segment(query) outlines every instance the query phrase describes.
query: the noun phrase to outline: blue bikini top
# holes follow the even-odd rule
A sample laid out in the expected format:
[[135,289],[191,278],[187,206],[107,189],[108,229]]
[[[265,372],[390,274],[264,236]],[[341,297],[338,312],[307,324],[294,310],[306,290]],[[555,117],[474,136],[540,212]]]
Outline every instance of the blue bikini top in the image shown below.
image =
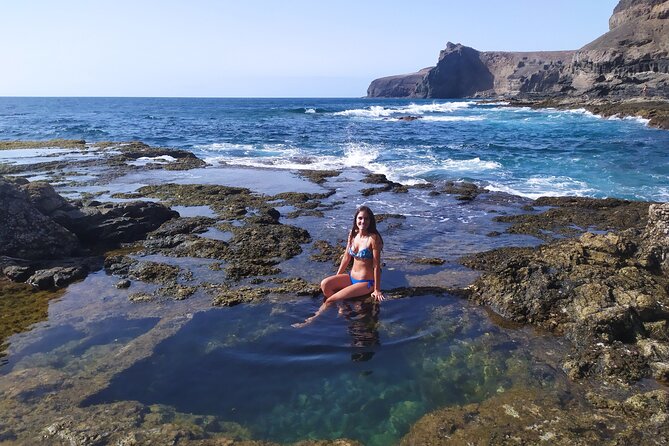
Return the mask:
[[352,247],[349,247],[348,252],[351,256],[357,259],[372,259],[373,257],[373,251],[368,247],[358,251],[357,253],[353,251]]

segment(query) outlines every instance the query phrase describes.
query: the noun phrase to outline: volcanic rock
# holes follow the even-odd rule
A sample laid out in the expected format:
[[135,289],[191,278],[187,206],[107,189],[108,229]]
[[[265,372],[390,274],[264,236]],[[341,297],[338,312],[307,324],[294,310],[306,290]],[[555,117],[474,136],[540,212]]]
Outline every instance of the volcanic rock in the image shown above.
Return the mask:
[[[66,229],[44,214],[33,204],[28,194],[15,185],[4,179],[0,179],[0,222],[0,255],[29,259],[49,259],[69,256],[77,252],[80,248],[79,240],[72,232]],[[46,207],[53,207],[53,202],[41,204]]]
[[614,10],[609,23],[609,31],[578,50],[533,52],[481,52],[466,46],[449,42],[441,52],[436,66],[411,74],[386,77],[372,81],[368,89],[367,97],[413,97],[436,98],[485,97],[499,96],[510,97],[575,97],[620,99],[635,97],[648,97],[669,98],[669,0],[621,0]]
[[487,271],[469,289],[471,299],[489,307],[502,316],[516,322],[533,325],[564,335],[572,342],[574,349],[563,365],[569,376],[575,379],[590,376],[633,382],[646,376],[665,379],[669,365],[669,347],[665,330],[669,321],[669,276],[667,270],[669,203],[650,205],[647,225],[641,232],[636,224],[625,230],[600,234],[586,232],[576,239],[559,240],[537,248],[505,248],[475,255],[464,260],[466,266]]

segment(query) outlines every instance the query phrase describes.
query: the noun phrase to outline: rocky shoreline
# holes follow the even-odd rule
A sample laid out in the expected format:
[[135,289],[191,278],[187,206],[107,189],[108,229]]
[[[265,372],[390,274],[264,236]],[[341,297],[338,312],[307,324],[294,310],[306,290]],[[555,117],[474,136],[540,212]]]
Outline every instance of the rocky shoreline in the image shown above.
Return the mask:
[[620,0],[614,9],[609,21],[609,31],[577,50],[520,52],[506,51],[479,51],[461,44],[448,43],[440,53],[436,65],[410,74],[384,77],[371,81],[367,93],[367,97],[396,97],[449,99],[460,98],[475,98],[500,101],[510,101],[512,105],[540,108],[553,107],[566,109],[583,108],[600,116],[639,117],[649,120],[650,126],[669,130],[669,60],[667,56],[669,38],[669,0]]
[[648,120],[648,126],[669,131],[669,100],[659,100],[633,99],[622,101],[573,99],[568,98],[530,99],[513,98],[509,100],[509,106],[520,107],[529,107],[537,109],[554,108],[565,110],[584,109],[598,116],[609,118],[614,117],[621,118],[640,118]]
[[[457,289],[438,282],[429,286],[388,289],[391,299],[451,292],[487,307],[507,321],[540,329],[566,338],[572,347],[568,355],[556,360],[570,381],[588,388],[586,400],[570,400],[550,397],[527,388],[513,388],[476,404],[448,407],[423,416],[400,444],[510,444],[549,441],[555,444],[620,444],[638,437],[651,444],[669,436],[669,269],[669,208],[667,204],[581,198],[549,198],[536,200],[520,215],[498,217],[510,234],[531,234],[547,242],[537,248],[504,248],[465,257],[461,263],[483,273],[468,287]],[[206,295],[210,306],[229,306],[296,295],[318,296],[318,285],[297,277],[283,277],[278,265],[311,248],[313,261],[335,262],[341,253],[338,240],[313,240],[309,232],[286,221],[300,216],[319,219],[334,205],[325,200],[337,192],[333,189],[323,193],[282,193],[264,197],[242,187],[171,183],[143,187],[129,193],[114,196],[120,200],[142,200],[105,203],[94,199],[66,200],[48,183],[7,176],[0,180],[0,202],[6,224],[0,232],[2,301],[15,308],[19,303],[7,299],[11,295],[35,297],[12,316],[17,320],[1,333],[0,343],[45,316],[45,304],[65,287],[102,268],[116,277],[117,287],[130,287],[131,302],[158,302]],[[181,444],[271,444],[248,439],[240,426],[202,428],[213,421],[135,403],[117,403],[92,411],[53,422],[42,434],[47,443],[104,444],[143,444],[148,441]],[[90,164],[104,165],[112,177],[134,169],[190,169],[202,165],[199,159],[136,143],[119,146]],[[159,259],[197,258],[210,260],[209,268],[224,275],[222,283],[194,282],[188,271]],[[432,192],[453,195],[465,206],[487,191],[468,183],[450,183]],[[361,194],[407,193],[409,188],[372,174],[361,181],[376,186],[361,190]],[[82,168],[79,162],[60,162],[6,168],[14,173],[47,171],[55,167]],[[25,431],[0,422],[0,441],[31,442]],[[216,217],[183,217],[170,208],[176,206],[208,206]],[[21,392],[0,389],[7,400],[2,413],[20,412]],[[167,153],[176,161],[135,167],[126,163],[143,157],[158,158]],[[336,179],[339,172],[310,172],[309,179],[327,185],[327,179]],[[352,440],[304,441],[297,445],[356,445]],[[198,235],[215,227],[221,237],[204,239]],[[440,265],[443,259],[416,259],[417,264]],[[653,390],[639,384],[650,378],[658,381]],[[381,215],[380,220],[403,221],[400,215]],[[163,328],[167,334],[177,329],[179,324]],[[277,208],[293,209],[283,216]],[[75,417],[86,417],[82,426]],[[113,376],[113,368],[101,374]],[[74,146],[87,151],[85,143]]]

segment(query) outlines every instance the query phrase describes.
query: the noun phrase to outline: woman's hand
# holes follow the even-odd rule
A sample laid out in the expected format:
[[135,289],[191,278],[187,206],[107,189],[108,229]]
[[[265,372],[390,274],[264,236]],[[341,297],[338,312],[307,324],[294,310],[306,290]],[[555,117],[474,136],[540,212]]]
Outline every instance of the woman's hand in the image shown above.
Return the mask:
[[380,290],[376,290],[371,293],[371,295],[379,302],[385,300],[385,296],[383,294]]

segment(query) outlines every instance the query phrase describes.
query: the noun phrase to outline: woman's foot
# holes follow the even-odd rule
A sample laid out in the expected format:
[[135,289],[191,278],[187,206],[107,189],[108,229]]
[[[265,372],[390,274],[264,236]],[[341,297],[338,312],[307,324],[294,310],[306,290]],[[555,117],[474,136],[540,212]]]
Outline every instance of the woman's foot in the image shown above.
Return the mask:
[[308,318],[303,322],[299,323],[295,323],[291,325],[292,327],[297,328],[302,328],[310,324],[315,318],[315,316],[311,316],[313,317]]

